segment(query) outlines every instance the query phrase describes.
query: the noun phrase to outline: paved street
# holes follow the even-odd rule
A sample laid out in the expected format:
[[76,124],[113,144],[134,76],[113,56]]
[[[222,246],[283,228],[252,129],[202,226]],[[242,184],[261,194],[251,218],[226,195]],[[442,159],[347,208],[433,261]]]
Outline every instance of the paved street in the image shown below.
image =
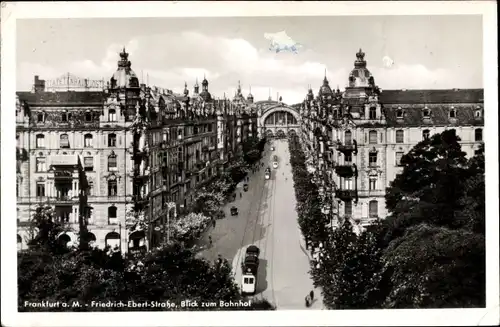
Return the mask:
[[[292,178],[291,167],[289,163],[288,145],[286,141],[273,141],[276,151],[269,151],[269,145],[263,159],[266,167],[271,165],[271,157],[276,154],[279,158],[279,169],[272,169],[271,180],[264,180],[264,167],[250,177],[249,192],[240,191],[244,197],[240,198],[238,189],[236,201],[227,205],[225,209],[226,218],[218,221],[216,226],[206,235],[203,243],[207,243],[208,235],[212,236],[213,246],[201,252],[204,257],[213,261],[220,254],[232,263],[236,282],[241,283],[241,261],[248,245],[255,244],[261,249],[256,298],[264,297],[275,303],[279,309],[305,309],[304,298],[313,287],[309,272],[309,260],[301,244],[301,234],[297,221],[297,216],[295,210],[295,197]],[[315,301],[310,309],[322,309],[322,301],[318,290],[315,290]],[[239,208],[239,216],[230,217],[229,208],[234,205]]]

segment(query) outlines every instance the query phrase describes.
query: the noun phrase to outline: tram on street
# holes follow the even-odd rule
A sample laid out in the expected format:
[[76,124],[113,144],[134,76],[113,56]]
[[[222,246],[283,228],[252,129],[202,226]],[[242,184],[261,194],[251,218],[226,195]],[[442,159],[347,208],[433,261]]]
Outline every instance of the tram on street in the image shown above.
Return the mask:
[[259,258],[260,250],[256,245],[251,245],[247,248],[244,259],[242,263],[242,285],[241,290],[242,294],[255,294],[256,290],[257,279],[257,275],[259,264]]

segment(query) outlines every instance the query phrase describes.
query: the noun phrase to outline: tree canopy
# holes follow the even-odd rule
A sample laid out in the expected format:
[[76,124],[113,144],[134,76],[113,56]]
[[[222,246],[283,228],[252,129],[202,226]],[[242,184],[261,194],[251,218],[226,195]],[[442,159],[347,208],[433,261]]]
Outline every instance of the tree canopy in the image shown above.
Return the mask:
[[[315,285],[321,287],[326,307],[334,309],[385,308],[440,308],[483,307],[485,303],[485,175],[484,146],[480,147],[472,158],[468,159],[454,130],[447,130],[415,145],[402,159],[403,170],[391,183],[386,193],[386,200],[389,216],[379,221],[358,236],[352,232],[352,227],[347,220],[338,228],[330,233],[319,252],[319,259],[312,264],[311,272]],[[315,205],[303,203],[315,203],[311,198],[316,196],[312,188],[307,187],[308,192],[296,191],[299,212],[305,224],[321,226],[317,221],[308,220]],[[308,175],[304,167],[305,156],[297,150],[298,146],[293,144],[295,153],[291,158],[296,187],[307,184]],[[304,235],[311,234],[312,227],[301,226]]]

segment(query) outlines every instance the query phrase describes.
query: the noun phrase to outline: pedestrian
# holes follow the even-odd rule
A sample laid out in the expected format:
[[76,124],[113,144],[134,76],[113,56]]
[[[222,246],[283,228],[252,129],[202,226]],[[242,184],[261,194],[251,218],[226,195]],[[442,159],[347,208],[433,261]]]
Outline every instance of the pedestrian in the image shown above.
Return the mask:
[[214,229],[216,226],[216,219],[214,218],[212,218],[212,222]]
[[242,193],[240,191],[240,198],[242,198]]
[[212,238],[211,236],[208,237],[210,246],[211,247],[213,243]]
[[305,305],[306,307],[310,307],[311,303],[310,305],[310,297],[308,294],[305,298]]
[[312,289],[309,294],[311,299],[312,302],[314,299],[314,292]]

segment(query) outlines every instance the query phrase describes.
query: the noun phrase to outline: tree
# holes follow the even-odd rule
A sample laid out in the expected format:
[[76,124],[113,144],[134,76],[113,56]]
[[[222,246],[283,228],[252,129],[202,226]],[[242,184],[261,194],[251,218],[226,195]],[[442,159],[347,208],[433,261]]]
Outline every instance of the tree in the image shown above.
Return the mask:
[[457,212],[456,216],[457,220],[455,224],[456,228],[462,226],[468,230],[485,235],[485,218],[486,214],[485,209],[485,169],[484,146],[483,144],[479,149],[477,154],[469,160],[468,165],[469,178],[464,180],[464,193],[459,199],[462,209]]
[[[181,301],[188,299],[207,302],[234,301],[242,300],[238,286],[234,281],[229,263],[225,260],[217,263],[212,263],[196,257],[194,252],[177,242],[149,252],[136,260],[127,260],[118,252],[110,252],[100,249],[80,250],[52,253],[49,247],[34,247],[27,251],[18,254],[18,311],[122,311],[138,310],[142,311],[165,310],[217,310],[222,308],[180,307]],[[136,303],[154,301],[176,303],[175,307],[145,307],[130,308],[100,307],[92,306],[92,302],[97,303],[121,301],[125,303],[132,300]],[[36,308],[24,306],[25,301],[39,303],[43,300],[54,303],[58,301],[62,303],[69,303],[70,307]],[[265,300],[254,304],[244,310],[274,310],[273,306]],[[44,234],[49,240],[45,244],[52,244],[57,234],[48,227]],[[81,303],[80,307],[73,307],[71,303]]]
[[394,219],[394,225],[399,227],[393,229],[395,238],[401,236],[408,227],[421,223],[423,219],[439,226],[453,226],[456,220],[456,212],[464,208],[460,200],[465,188],[464,181],[468,176],[467,169],[467,160],[459,143],[459,139],[454,130],[447,130],[442,133],[420,142],[407,154],[402,157],[401,162],[404,167],[403,171],[391,182],[386,194],[386,204],[393,217],[388,220]]
[[404,237],[391,242],[384,255],[384,272],[390,272],[392,287],[383,306],[387,308],[447,308],[470,307],[484,307],[486,286],[485,279],[485,236],[462,229],[454,230],[444,227],[431,226],[426,224],[422,224],[409,228]]
[[35,208],[33,215],[30,221],[31,237],[28,241],[28,245],[33,248],[43,249],[51,253],[62,253],[67,252],[66,244],[62,244],[57,237],[62,233],[68,230],[68,227],[62,223],[56,220],[52,207],[47,205],[42,205]]

